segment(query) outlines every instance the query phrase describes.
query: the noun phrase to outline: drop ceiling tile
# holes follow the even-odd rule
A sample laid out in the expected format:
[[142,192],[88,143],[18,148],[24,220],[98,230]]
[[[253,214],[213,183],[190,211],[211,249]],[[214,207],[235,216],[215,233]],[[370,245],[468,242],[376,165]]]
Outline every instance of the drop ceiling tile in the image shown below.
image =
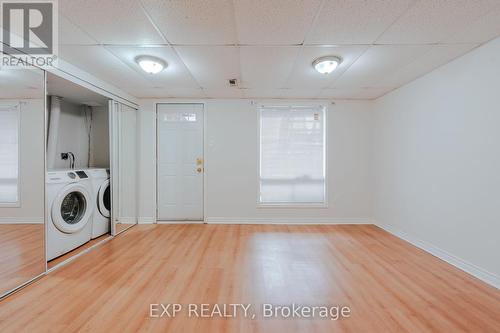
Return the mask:
[[240,60],[238,47],[226,46],[184,46],[175,48],[180,57],[200,85],[204,88],[225,88],[228,84],[227,79],[235,78],[239,80],[241,76],[240,71]]
[[[366,46],[348,46],[328,47],[308,46],[301,49],[300,53],[293,69],[292,75],[287,83],[287,88],[322,88],[330,86],[335,80],[339,78],[342,74],[368,47]],[[342,58],[342,62],[335,71],[328,75],[318,73],[312,66],[312,62],[317,58],[332,55],[337,56]]]
[[197,98],[195,99],[207,97],[202,89],[180,88],[175,88],[171,89],[155,87],[147,88],[149,87],[135,87],[137,88],[130,89],[129,93],[134,96],[138,98]]
[[81,29],[67,19],[63,15],[59,15],[58,30],[59,28],[59,44],[72,45],[70,44],[89,45],[94,45],[99,43]]
[[254,89],[250,88],[248,89],[242,89],[245,98],[269,99],[276,98],[280,98],[282,94],[282,89],[278,89],[268,88],[269,89],[260,88]]
[[493,39],[500,36],[500,8],[495,8],[497,9],[491,11],[474,22],[470,25],[464,26],[457,30],[455,34],[444,40],[449,43],[483,43]]
[[66,18],[86,32],[100,43],[107,44],[136,44],[140,45],[144,44],[163,43],[164,41],[147,18],[138,1],[130,0],[73,0],[69,1],[66,0],[58,2],[60,11]]
[[279,97],[281,98],[292,99],[311,99],[318,98],[320,93],[321,93],[321,89],[307,88],[292,88],[288,89],[280,89],[280,93]]
[[203,89],[206,96],[206,97],[211,98],[243,98],[244,96],[243,89],[241,89],[233,87],[228,87],[226,88],[215,88]]
[[354,0],[332,0],[325,2],[310,34],[306,41],[306,44],[369,44],[375,41],[377,37],[381,34],[412,4],[414,0],[372,0],[368,1]]
[[[14,87],[20,87],[37,89],[42,90],[44,78],[43,71],[38,69],[26,70],[19,71],[15,68],[1,68],[0,73],[0,83],[3,85],[2,88],[9,86]],[[12,57],[2,54],[2,57],[10,58]]]
[[60,45],[59,55],[62,59],[96,77],[106,82],[116,86],[128,92],[124,87],[136,87],[147,86],[150,84],[140,74],[126,65],[103,47],[99,46],[65,45]]
[[155,23],[169,41],[170,43],[177,44],[205,45],[216,44],[236,44],[236,31],[234,17],[234,10],[232,0],[220,0],[216,1],[204,0],[189,0],[175,1],[153,0],[143,0],[142,2]]
[[377,43],[399,43],[404,44],[435,43],[440,42],[459,31],[464,27],[468,27],[475,21],[487,13],[498,5],[498,0],[422,0],[417,2],[388,29],[377,41]]
[[339,79],[334,82],[331,88],[352,88],[375,87],[385,87],[382,83],[384,78],[398,71],[403,67],[407,65],[429,50],[432,46],[424,45],[379,45],[372,46],[349,67]]
[[259,45],[265,44],[284,45],[299,44],[303,43],[304,39],[312,24],[321,1],[317,0],[304,1],[296,0],[234,0],[235,12],[239,43]]
[[258,89],[265,88],[281,88],[285,86],[287,80],[290,75],[299,51],[301,47],[271,47],[245,46],[240,48],[241,66],[241,87]]
[[441,66],[466,53],[479,45],[480,44],[453,44],[449,45],[435,45],[424,54],[391,75],[384,76],[379,83],[385,86],[401,86]]
[[380,97],[394,89],[392,88],[356,88],[344,89],[340,88],[338,89],[323,89],[319,95],[319,98],[332,99],[374,99]]
[[20,71],[16,69],[2,68],[0,71],[0,99],[29,98],[42,98],[45,94],[43,87],[44,76],[42,70],[24,70]]
[[[189,71],[181,60],[177,55],[173,48],[168,46],[162,47],[141,47],[119,46],[105,46],[108,50],[130,68],[140,75],[152,86],[166,88],[183,88],[194,89],[199,88],[199,86]],[[141,55],[148,55],[157,57],[167,62],[168,66],[161,72],[154,75],[148,74],[142,71],[135,61],[135,58]]]

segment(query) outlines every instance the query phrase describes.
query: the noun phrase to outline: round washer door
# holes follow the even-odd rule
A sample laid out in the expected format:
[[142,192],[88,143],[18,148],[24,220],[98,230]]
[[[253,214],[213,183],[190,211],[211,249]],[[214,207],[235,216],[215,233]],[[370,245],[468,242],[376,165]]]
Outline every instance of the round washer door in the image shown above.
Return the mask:
[[61,232],[68,233],[75,233],[81,230],[89,223],[93,208],[91,196],[88,190],[83,186],[77,183],[73,183],[66,186],[56,197],[52,205],[51,215],[53,223]]
[[98,209],[101,215],[107,218],[111,217],[110,216],[111,202],[110,184],[109,179],[105,181],[104,181],[99,188],[98,195]]

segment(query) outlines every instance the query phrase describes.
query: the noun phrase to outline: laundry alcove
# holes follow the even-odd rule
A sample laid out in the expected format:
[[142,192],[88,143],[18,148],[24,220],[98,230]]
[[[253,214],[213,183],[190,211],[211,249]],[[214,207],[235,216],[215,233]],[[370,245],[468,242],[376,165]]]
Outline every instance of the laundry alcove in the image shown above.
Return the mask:
[[0,299],[48,272],[61,266],[131,227],[137,223],[136,191],[137,177],[137,106],[99,87],[66,72],[55,70],[49,72],[36,68],[1,70],[0,75],[7,80],[0,80],[0,153],[1,157],[0,168]]

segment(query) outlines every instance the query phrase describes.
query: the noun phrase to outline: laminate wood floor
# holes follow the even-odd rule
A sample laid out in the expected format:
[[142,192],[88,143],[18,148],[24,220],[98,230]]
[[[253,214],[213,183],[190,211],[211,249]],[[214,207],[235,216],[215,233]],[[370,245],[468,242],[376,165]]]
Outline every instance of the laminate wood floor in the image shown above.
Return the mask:
[[[500,291],[374,226],[366,225],[308,226],[263,225],[139,225],[46,276],[0,303],[0,332],[7,332],[255,332],[500,332]],[[309,319],[262,318],[261,306],[266,303],[275,305],[348,306],[351,312],[348,318],[334,320],[317,318]],[[251,303],[256,318],[190,318],[187,309],[189,303],[228,304]],[[181,303],[184,309],[174,318],[150,318],[151,303]]]
[[58,257],[47,262],[47,268],[50,269],[67,260],[77,255],[82,252],[112,236],[108,233],[91,240],[75,249],[65,254]]
[[45,250],[44,246],[45,228],[44,224],[0,224],[0,295],[28,281],[45,272],[46,265],[45,260]]

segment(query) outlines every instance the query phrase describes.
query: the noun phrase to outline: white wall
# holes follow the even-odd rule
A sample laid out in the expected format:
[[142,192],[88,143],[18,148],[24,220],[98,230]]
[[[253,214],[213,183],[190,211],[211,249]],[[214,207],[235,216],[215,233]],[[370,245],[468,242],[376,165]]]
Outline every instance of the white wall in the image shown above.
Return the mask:
[[103,106],[99,107],[93,107],[92,122],[91,147],[90,167],[109,168],[110,164],[109,127],[109,114],[107,106]]
[[86,168],[90,166],[103,167],[109,167],[109,125],[107,107],[94,107],[92,113],[91,155],[89,160],[89,146],[88,127],[82,105],[68,102],[63,99],[61,102],[61,111],[54,169],[58,169],[69,168],[69,160],[61,160],[61,153],[66,152],[73,152],[76,159],[75,168]]
[[61,160],[61,153],[66,152],[73,152],[76,160],[75,165],[76,168],[83,168],[88,167],[88,133],[86,127],[84,114],[81,105],[70,103],[63,99],[61,102],[61,110],[56,152],[56,157],[54,165],[54,169],[58,169],[69,168],[69,160]]
[[[205,103],[206,133],[205,161],[206,193],[205,216],[208,222],[258,223],[262,222],[341,223],[349,222],[353,223],[370,222],[372,215],[372,193],[370,175],[371,118],[370,109],[371,102],[340,101],[335,105],[329,105],[328,114],[328,157],[329,199],[328,208],[257,208],[258,178],[258,141],[257,132],[258,120],[256,108],[250,100],[212,100],[200,101]],[[155,103],[170,100],[141,100],[140,105],[140,185],[139,214],[141,222],[151,222],[155,219],[156,169],[156,156]],[[184,100],[183,102],[201,102]]]
[[377,100],[375,104],[374,127],[375,203],[375,219],[384,227],[423,245],[429,250],[500,287],[500,39],[497,39],[413,82]]

